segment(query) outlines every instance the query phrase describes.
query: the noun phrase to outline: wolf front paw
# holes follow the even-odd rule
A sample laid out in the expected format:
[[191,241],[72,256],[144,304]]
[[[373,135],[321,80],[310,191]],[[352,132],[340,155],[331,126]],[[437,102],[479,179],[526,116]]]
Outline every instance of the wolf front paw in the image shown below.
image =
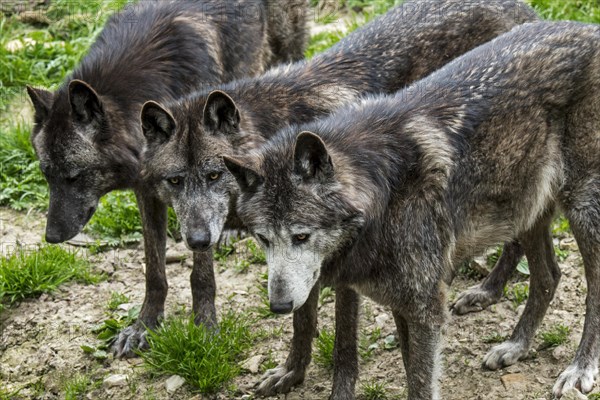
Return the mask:
[[481,285],[477,285],[468,289],[460,294],[455,302],[452,304],[451,309],[454,314],[463,315],[468,313],[481,311],[489,306],[498,302],[501,296],[494,290],[486,289]]
[[598,374],[598,367],[592,367],[582,368],[576,365],[571,365],[563,372],[562,372],[553,388],[553,393],[556,398],[560,398],[565,393],[573,389],[577,389],[584,394],[591,392],[594,385],[595,378]]
[[519,342],[507,341],[492,348],[484,358],[483,363],[484,367],[491,370],[495,370],[515,364],[518,361],[526,357],[528,353],[528,348]]
[[143,324],[135,322],[135,324],[122,330],[113,344],[112,349],[116,358],[131,358],[136,356],[135,350],[143,350],[148,348],[148,343],[146,339],[147,332]]
[[285,366],[280,366],[276,368],[268,370],[262,378],[262,380],[256,392],[258,396],[274,396],[274,395],[287,393],[295,386],[303,382],[305,373],[305,370],[295,369],[289,369]]

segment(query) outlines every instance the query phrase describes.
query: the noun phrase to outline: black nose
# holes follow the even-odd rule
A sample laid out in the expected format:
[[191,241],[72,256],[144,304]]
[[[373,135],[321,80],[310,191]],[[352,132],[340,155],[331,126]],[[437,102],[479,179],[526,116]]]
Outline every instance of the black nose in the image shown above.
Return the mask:
[[57,244],[63,242],[60,233],[51,231],[47,231],[45,237],[46,242],[52,244]]
[[205,251],[209,249],[211,245],[211,240],[210,232],[204,231],[195,231],[190,234],[188,234],[187,239],[187,243],[190,248],[195,251]]
[[273,313],[280,314],[287,314],[293,311],[293,302],[285,303],[272,303],[271,301],[270,305],[270,309]]

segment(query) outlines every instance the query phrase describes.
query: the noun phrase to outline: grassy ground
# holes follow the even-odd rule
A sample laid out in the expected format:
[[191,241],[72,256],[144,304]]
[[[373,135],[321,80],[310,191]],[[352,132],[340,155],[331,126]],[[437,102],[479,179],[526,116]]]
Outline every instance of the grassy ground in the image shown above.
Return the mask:
[[[28,102],[24,88],[26,84],[55,89],[83,56],[109,15],[127,4],[126,0],[92,2],[65,0],[53,0],[47,11],[30,14],[0,14],[0,145],[0,206],[23,211],[31,209],[44,210],[48,202],[48,190],[29,140],[32,120],[30,112],[22,111],[22,105]],[[247,350],[253,339],[248,330],[249,319],[226,318],[219,334],[215,337],[183,320],[171,320],[155,335],[150,335],[154,350],[143,356],[153,373],[177,373],[197,388],[207,392],[215,391],[240,370],[235,361]],[[21,299],[54,290],[60,283],[75,280],[91,284],[102,278],[92,272],[82,258],[59,247],[42,247],[29,252],[18,251],[0,260],[0,305],[10,306]],[[127,244],[141,239],[141,224],[133,195],[128,192],[116,192],[105,197],[87,229],[93,236],[114,246]],[[313,36],[306,54],[308,58],[334,44],[349,32],[401,1],[397,0],[339,0],[348,21],[344,26],[337,25]],[[530,0],[531,4],[546,18],[555,20],[564,19],[600,23],[600,6],[596,0]],[[327,367],[331,364],[332,331],[322,330],[318,342],[316,362]],[[78,375],[71,378],[64,389],[66,398],[76,398],[95,384],[87,377]],[[545,333],[544,340],[550,346],[560,345],[569,332],[564,326],[556,326],[554,330]],[[374,382],[361,388],[365,399],[385,398],[385,388]],[[249,259],[240,261],[237,268],[243,271],[251,262],[264,262],[264,255],[254,247],[249,249]],[[518,306],[527,296],[524,284],[511,287],[507,294]],[[170,231],[172,236],[177,236],[176,218],[170,213]],[[319,13],[321,23],[336,20],[330,12]],[[558,220],[555,236],[568,229],[568,224]],[[130,322],[130,318],[115,321],[117,329]],[[368,336],[360,351],[368,355],[369,343]],[[268,310],[257,313],[265,318],[270,316]],[[313,1],[313,6],[321,11],[319,1]],[[103,332],[115,327],[110,321]],[[221,353],[224,348],[235,349],[231,352]],[[217,253],[216,258],[228,256]],[[199,352],[206,355],[198,359]],[[117,307],[120,298],[114,300]],[[207,346],[207,340],[215,346]],[[331,296],[329,291],[322,296]]]

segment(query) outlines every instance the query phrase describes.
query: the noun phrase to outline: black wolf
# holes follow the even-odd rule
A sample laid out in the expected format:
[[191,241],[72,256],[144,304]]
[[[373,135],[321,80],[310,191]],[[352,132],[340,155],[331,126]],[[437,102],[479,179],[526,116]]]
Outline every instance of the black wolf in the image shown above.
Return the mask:
[[[70,239],[80,231],[93,215],[100,197],[113,189],[134,188],[143,220],[146,257],[146,295],[138,323],[121,334],[115,348],[119,355],[129,354],[143,340],[144,326],[154,327],[163,312],[167,288],[164,270],[167,205],[151,194],[139,177],[143,137],[139,121],[140,108],[149,99],[171,100],[180,97],[198,87],[217,84],[250,75],[255,75],[278,63],[302,58],[305,41],[306,0],[271,5],[265,0],[242,0],[234,1],[204,0],[200,1],[143,1],[111,17],[86,57],[55,93],[31,88],[27,89],[35,107],[35,127],[31,137],[44,174],[50,186],[50,202],[46,235],[47,242],[56,243]],[[192,273],[193,309],[199,321],[214,322],[214,286],[207,285],[198,261],[209,256],[197,254],[194,258],[194,269]]]
[[554,388],[555,397],[572,388],[590,392],[597,374],[600,349],[600,53],[600,26],[571,23],[539,23],[525,24],[455,60],[432,75],[393,96],[368,99],[338,111],[329,118],[308,125],[285,129],[251,157],[225,158],[228,169],[235,175],[241,189],[237,205],[238,215],[265,248],[269,267],[269,299],[274,308],[287,311],[298,310],[308,299],[319,279],[337,287],[333,399],[351,399],[356,378],[356,328],[357,292],[391,308],[397,325],[408,382],[409,399],[439,399],[438,379],[440,370],[439,343],[446,312],[446,289],[458,264],[469,256],[499,242],[518,238],[528,258],[531,272],[530,296],[522,317],[510,339],[485,355],[484,366],[494,369],[513,364],[526,355],[561,277],[554,255],[550,227],[555,208],[560,207],[569,220],[583,257],[588,285],[584,333],[573,363],[561,374]]
[[[348,36],[331,49],[309,61],[274,69],[257,78],[239,80],[219,87],[214,91],[202,91],[164,107],[152,101],[143,108],[141,119],[148,144],[143,157],[143,178],[164,203],[172,204],[181,223],[183,238],[191,249],[202,252],[218,242],[224,227],[237,228],[243,227],[236,215],[234,206],[238,190],[233,178],[226,170],[220,155],[228,153],[245,154],[259,146],[279,129],[291,123],[303,123],[327,114],[366,93],[391,93],[430,73],[456,57],[521,23],[538,19],[532,9],[522,3],[510,0],[493,2],[448,0],[407,2]],[[306,316],[298,313],[292,351],[285,366],[264,382],[258,393],[267,394],[289,391],[292,385],[302,381],[305,369],[310,360],[310,344],[316,328],[312,310]],[[514,268],[520,256],[510,259],[503,258],[509,270]],[[311,298],[310,307],[316,307],[316,295]],[[509,255],[518,252],[504,251]],[[211,264],[202,270],[208,271]]]

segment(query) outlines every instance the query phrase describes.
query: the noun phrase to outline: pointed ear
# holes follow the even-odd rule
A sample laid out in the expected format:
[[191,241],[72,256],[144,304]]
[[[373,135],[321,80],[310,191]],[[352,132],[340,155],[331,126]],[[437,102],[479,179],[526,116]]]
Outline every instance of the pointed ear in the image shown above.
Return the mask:
[[141,120],[143,133],[149,145],[158,145],[163,144],[169,140],[176,128],[176,122],[171,114],[159,104],[153,101],[148,101],[143,105],[141,113]]
[[97,93],[86,83],[80,80],[72,80],[69,85],[69,99],[73,114],[74,121],[87,125],[93,123],[96,125],[101,125],[105,119],[104,109],[101,101]]
[[203,114],[203,121],[205,126],[214,134],[218,133],[233,134],[239,132],[239,126],[241,118],[239,111],[231,97],[222,91],[217,90],[210,93],[207,99]]
[[44,122],[47,118],[50,112],[52,106],[54,94],[53,93],[42,89],[37,89],[33,87],[28,85],[26,88],[29,96],[33,104],[35,112],[35,116],[34,119],[36,124],[40,124]]
[[294,152],[294,172],[306,179],[316,179],[323,180],[332,178],[334,174],[334,167],[325,145],[321,138],[315,134],[310,132],[302,132],[297,136]]
[[223,156],[223,159],[226,166],[235,178],[241,190],[245,192],[254,191],[259,185],[263,183],[264,179],[259,173],[242,161],[228,156]]

